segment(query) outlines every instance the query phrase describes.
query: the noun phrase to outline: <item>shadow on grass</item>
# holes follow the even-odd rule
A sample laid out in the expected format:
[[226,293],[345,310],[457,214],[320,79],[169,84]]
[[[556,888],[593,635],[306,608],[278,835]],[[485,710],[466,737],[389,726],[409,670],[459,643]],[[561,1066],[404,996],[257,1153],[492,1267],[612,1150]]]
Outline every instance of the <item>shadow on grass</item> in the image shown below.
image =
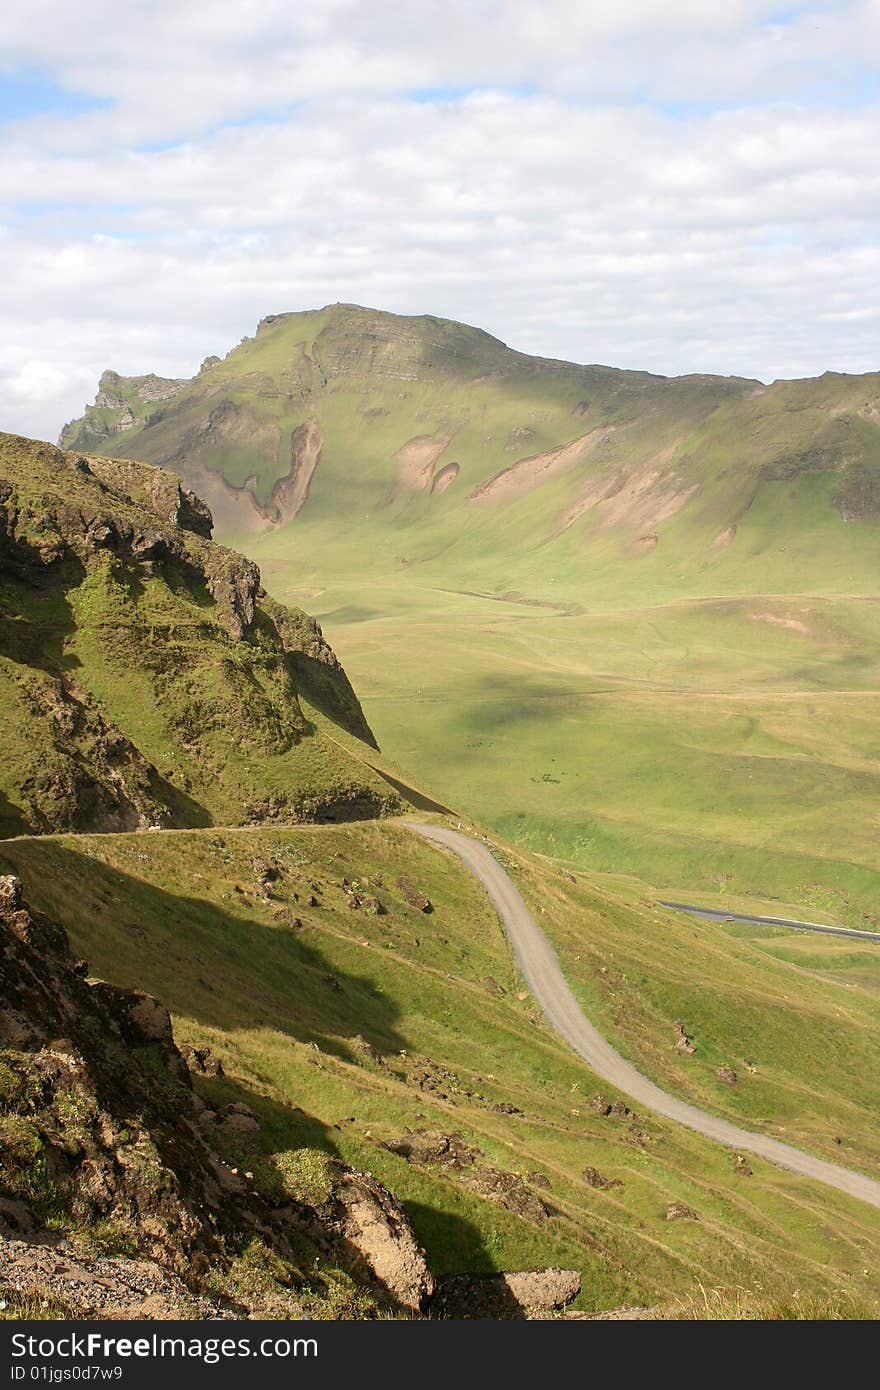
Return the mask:
[[4,792],[0,789],[0,839],[8,837],[26,834],[28,828],[20,809],[11,802]]
[[456,814],[452,809],[430,798],[384,770],[369,764],[372,770],[387,782],[414,808],[422,811],[452,816]]
[[[397,1030],[398,1008],[372,977],[343,972],[324,956],[308,929],[309,921],[318,924],[322,909],[302,907],[281,892],[272,909],[290,918],[302,910],[305,929],[260,919],[244,897],[236,911],[208,900],[178,895],[71,849],[59,841],[34,839],[0,844],[0,856],[22,880],[26,899],[64,924],[76,949],[90,961],[91,972],[124,987],[142,989],[157,996],[175,1014],[223,1032],[273,1030],[349,1061],[357,1057],[347,1042],[358,1035],[382,1053],[401,1050],[407,1043]],[[149,855],[149,838],[140,838],[143,855]]]
[[8,572],[4,573],[0,590],[0,653],[21,665],[34,667],[55,675],[79,666],[79,660],[66,649],[67,640],[77,629],[67,592],[77,587],[85,577],[85,569],[79,561],[71,557],[57,567],[43,566],[36,550],[21,543],[19,548],[23,553],[19,563],[27,578]]
[[498,1269],[485,1245],[483,1232],[471,1222],[458,1215],[408,1199],[404,1205],[419,1239],[426,1249],[437,1252],[437,1272],[442,1276],[457,1274],[462,1271],[477,1275],[491,1275]]
[[193,1077],[194,1090],[204,1099],[217,1109],[233,1103],[245,1104],[256,1116],[261,1128],[261,1150],[268,1154],[292,1149],[309,1148],[319,1149],[332,1157],[340,1157],[340,1152],[334,1136],[335,1126],[326,1123],[295,1105],[286,1103],[252,1089],[239,1080],[226,1076],[197,1076]]

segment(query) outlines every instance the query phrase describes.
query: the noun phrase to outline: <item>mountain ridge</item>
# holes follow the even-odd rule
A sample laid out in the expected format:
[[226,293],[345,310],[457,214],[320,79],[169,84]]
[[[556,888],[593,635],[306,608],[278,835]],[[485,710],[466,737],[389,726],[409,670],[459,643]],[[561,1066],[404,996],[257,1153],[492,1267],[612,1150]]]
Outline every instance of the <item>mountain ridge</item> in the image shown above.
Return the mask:
[[466,545],[482,532],[481,549],[523,555],[542,547],[563,553],[570,531],[574,563],[589,576],[597,555],[623,562],[642,559],[648,573],[663,568],[655,550],[684,549],[686,567],[732,569],[728,548],[743,556],[737,528],[756,509],[781,508],[773,486],[786,484],[798,514],[826,504],[847,524],[880,516],[880,374],[840,374],[765,384],[755,379],[694,373],[674,377],[597,365],[582,365],[520,353],[478,328],[428,315],[404,317],[357,306],[334,305],[318,310],[269,315],[223,359],[210,358],[190,381],[104,374],[95,405],[61,431],[64,447],[113,452],[176,470],[211,503],[223,536],[259,538],[290,524],[335,522],[378,541],[413,536],[403,559],[423,561],[440,540],[456,564],[471,568]]

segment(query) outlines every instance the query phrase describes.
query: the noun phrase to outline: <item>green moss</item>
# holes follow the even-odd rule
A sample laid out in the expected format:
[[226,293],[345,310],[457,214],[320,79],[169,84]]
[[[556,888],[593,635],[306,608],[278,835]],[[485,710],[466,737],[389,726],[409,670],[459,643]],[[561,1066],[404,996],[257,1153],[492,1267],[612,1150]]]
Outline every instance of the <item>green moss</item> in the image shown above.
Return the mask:
[[266,1316],[277,1318],[311,1318],[323,1320],[370,1318],[379,1314],[376,1296],[342,1269],[336,1267],[304,1239],[293,1234],[292,1242],[300,1247],[301,1267],[289,1263],[276,1256],[259,1237],[249,1242],[245,1249],[233,1258],[224,1272],[214,1272],[209,1281],[211,1289],[221,1298],[264,1309]]
[[39,1130],[35,1123],[19,1115],[0,1116],[0,1149],[3,1155],[4,1169],[8,1171],[12,1166],[20,1168],[39,1159],[43,1151],[43,1143]]
[[208,1286],[215,1294],[234,1303],[239,1302],[247,1306],[266,1307],[273,1310],[266,1315],[278,1317],[297,1317],[302,1315],[302,1305],[297,1296],[296,1286],[296,1273],[260,1239],[255,1237],[242,1252],[233,1257],[225,1269],[214,1271],[209,1277]]
[[61,1216],[66,1210],[67,1182],[59,1171],[58,1161],[50,1161],[49,1143],[37,1123],[19,1115],[2,1115],[0,1119],[0,1189],[6,1197],[27,1203],[42,1221]]
[[69,1238],[79,1254],[87,1256],[101,1256],[135,1258],[140,1253],[141,1245],[140,1234],[136,1225],[132,1222],[105,1220],[94,1221],[86,1227],[74,1228],[71,1232]]
[[72,1086],[57,1088],[53,1097],[52,1111],[60,1127],[65,1144],[69,1148],[75,1149],[96,1120],[98,1113],[98,1106],[93,1094]]
[[0,1111],[24,1109],[37,1098],[40,1089],[38,1081],[26,1064],[26,1060],[18,1053],[19,1065],[13,1065],[0,1057]]
[[320,1150],[305,1148],[272,1154],[269,1161],[277,1174],[281,1190],[289,1199],[320,1209],[332,1198],[333,1184],[328,1155]]

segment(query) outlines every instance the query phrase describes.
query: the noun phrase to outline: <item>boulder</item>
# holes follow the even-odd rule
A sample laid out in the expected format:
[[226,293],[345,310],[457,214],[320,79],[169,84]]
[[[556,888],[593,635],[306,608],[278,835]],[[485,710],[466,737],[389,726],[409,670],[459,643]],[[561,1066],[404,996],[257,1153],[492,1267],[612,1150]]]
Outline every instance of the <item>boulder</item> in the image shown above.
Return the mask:
[[222,1141],[237,1143],[244,1141],[256,1141],[260,1134],[261,1126],[254,1113],[247,1105],[240,1103],[231,1103],[220,1110],[217,1122],[217,1131]]
[[587,1185],[595,1189],[602,1190],[609,1190],[623,1186],[621,1181],[617,1179],[612,1179],[605,1176],[596,1168],[588,1165],[583,1171],[582,1176]]
[[397,877],[397,885],[400,890],[404,900],[407,904],[425,913],[429,913],[433,911],[432,903],[427,899],[405,874]]
[[219,1059],[214,1056],[210,1047],[206,1046],[202,1048],[185,1048],[183,1055],[190,1071],[198,1074],[222,1077],[225,1071]]
[[415,1313],[424,1310],[434,1290],[434,1283],[425,1254],[399,1201],[370,1174],[354,1171],[333,1160],[331,1167],[334,1177],[333,1221],[337,1232],[350,1246],[376,1281],[403,1307]]
[[689,1206],[681,1202],[673,1202],[668,1206],[666,1216],[666,1221],[683,1220],[688,1220],[699,1221],[700,1219],[697,1213]]
[[445,1168],[460,1169],[472,1165],[481,1151],[467,1144],[459,1132],[448,1134],[418,1131],[387,1142],[384,1147],[414,1164],[437,1164]]
[[542,1225],[548,1220],[550,1213],[546,1205],[530,1188],[520,1174],[510,1172],[487,1165],[478,1165],[468,1175],[468,1185],[481,1196],[537,1225]]

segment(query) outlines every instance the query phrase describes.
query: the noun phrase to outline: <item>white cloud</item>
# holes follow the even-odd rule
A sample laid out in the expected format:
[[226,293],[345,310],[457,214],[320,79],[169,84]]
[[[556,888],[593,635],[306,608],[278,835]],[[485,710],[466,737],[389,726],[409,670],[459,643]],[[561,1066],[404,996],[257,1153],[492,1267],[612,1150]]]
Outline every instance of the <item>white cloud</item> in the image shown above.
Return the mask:
[[529,86],[582,102],[616,100],[739,101],[791,95],[818,82],[847,93],[855,71],[867,72],[880,54],[880,9],[876,0],[825,0],[780,21],[781,0],[727,0],[723,6],[692,0],[617,0],[614,5],[568,0],[431,0],[320,0],[309,6],[271,0],[248,6],[232,0],[127,0],[123,20],[116,0],[82,0],[73,25],[68,0],[35,0],[0,17],[0,65],[47,69],[66,86],[114,103],[113,111],[66,122],[39,122],[36,137],[74,146],[83,141],[144,142],[195,134],[219,123],[330,96],[398,95],[420,89]]
[[[125,7],[87,0],[73,31],[59,2],[42,0],[14,19],[0,18],[0,65],[42,64],[61,84],[114,100],[114,108],[64,120],[50,115],[6,127],[0,150],[3,279],[0,283],[0,424],[48,436],[81,407],[102,368],[188,374],[208,352],[224,352],[265,313],[343,299],[406,312],[434,312],[475,322],[526,350],[664,371],[709,370],[766,376],[877,368],[878,234],[880,106],[853,98],[880,35],[880,4],[867,0],[816,7],[782,23],[768,0],[709,6],[702,0],[629,0],[607,7],[571,0],[422,3],[346,0],[309,5],[141,1]],[[426,101],[406,94],[440,88]]]

